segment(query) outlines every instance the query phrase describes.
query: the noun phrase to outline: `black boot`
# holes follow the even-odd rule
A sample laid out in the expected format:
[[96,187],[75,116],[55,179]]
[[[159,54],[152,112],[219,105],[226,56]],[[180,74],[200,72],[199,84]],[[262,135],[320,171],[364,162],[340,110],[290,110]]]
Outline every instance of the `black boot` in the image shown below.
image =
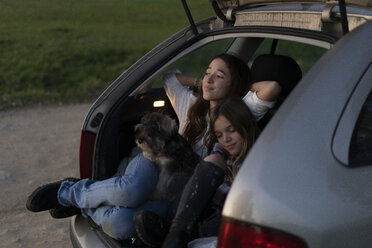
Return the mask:
[[26,206],[28,210],[34,212],[38,212],[52,209],[62,207],[59,203],[57,198],[57,194],[61,184],[64,181],[71,181],[76,182],[80,180],[81,179],[73,178],[66,178],[66,179],[44,185],[39,187],[28,197],[27,201]]
[[160,216],[150,211],[143,210],[135,213],[133,220],[134,226],[136,230],[137,235],[142,242],[151,247],[160,247],[165,237],[169,230],[170,222],[167,221]]
[[61,207],[50,209],[49,212],[52,217],[56,219],[66,218],[79,214],[81,214],[81,210],[78,208],[74,206],[68,207],[61,206]]
[[194,173],[184,188],[181,198],[179,202],[176,214],[172,221],[170,230],[162,246],[163,248],[182,247],[186,247],[188,241],[201,214],[210,202],[219,185],[223,183],[225,174],[224,170],[213,164],[208,162],[203,161],[198,164],[194,172]]

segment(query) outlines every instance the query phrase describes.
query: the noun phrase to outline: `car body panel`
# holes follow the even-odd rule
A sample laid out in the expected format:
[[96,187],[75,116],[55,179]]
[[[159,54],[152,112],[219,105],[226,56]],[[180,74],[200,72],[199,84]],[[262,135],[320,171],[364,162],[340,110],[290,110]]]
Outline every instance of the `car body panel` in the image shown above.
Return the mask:
[[[339,41],[333,49],[326,53],[301,81],[270,122],[248,155],[234,182],[223,209],[223,216],[246,222],[279,229],[304,238],[309,247],[364,247],[372,242],[370,231],[372,227],[372,181],[372,166],[351,169],[344,167],[334,156],[331,150],[334,132],[348,102],[359,80],[371,63],[372,51],[368,41],[372,39],[372,23],[368,23]],[[357,185],[363,185],[367,188],[358,188]]]

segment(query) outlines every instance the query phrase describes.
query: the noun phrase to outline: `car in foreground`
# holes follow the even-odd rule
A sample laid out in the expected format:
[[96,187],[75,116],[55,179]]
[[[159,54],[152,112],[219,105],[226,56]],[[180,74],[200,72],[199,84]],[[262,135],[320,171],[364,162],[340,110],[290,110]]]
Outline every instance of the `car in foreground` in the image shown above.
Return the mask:
[[[320,0],[303,1],[227,0],[211,0],[211,7],[215,10],[216,16],[195,23],[185,1],[182,1],[191,25],[161,43],[126,70],[106,89],[90,108],[82,128],[80,154],[80,178],[106,179],[114,174],[121,159],[129,154],[135,145],[133,127],[145,112],[162,110],[177,119],[162,86],[162,74],[173,69],[178,69],[185,73],[201,77],[210,58],[219,53],[228,52],[240,57],[251,67],[253,80],[277,80],[283,89],[275,108],[259,123],[263,131],[248,155],[226,199],[217,247],[294,247],[298,248],[369,247],[372,243],[372,72],[372,4],[367,1],[356,0],[335,2]],[[130,244],[117,241],[107,236],[89,220],[78,215],[72,218],[70,225],[72,243],[76,247],[130,247]]]

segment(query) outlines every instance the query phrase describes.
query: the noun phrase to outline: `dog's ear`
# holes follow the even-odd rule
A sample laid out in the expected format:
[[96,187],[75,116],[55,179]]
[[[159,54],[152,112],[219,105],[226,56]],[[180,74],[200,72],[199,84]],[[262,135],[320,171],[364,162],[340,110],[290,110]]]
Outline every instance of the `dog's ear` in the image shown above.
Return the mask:
[[165,129],[170,131],[170,133],[178,133],[178,126],[175,120],[173,119],[169,116],[165,115],[164,119],[163,117],[162,120],[162,126],[166,128]]
[[175,120],[173,118],[171,121],[171,128],[174,132],[178,133],[178,126]]

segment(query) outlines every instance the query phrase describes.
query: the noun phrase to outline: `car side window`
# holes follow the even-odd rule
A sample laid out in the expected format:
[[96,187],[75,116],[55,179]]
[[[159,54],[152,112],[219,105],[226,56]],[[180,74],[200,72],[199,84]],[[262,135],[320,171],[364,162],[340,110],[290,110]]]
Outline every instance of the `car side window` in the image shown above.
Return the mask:
[[371,91],[368,97],[364,104],[360,114],[359,115],[357,122],[354,128],[349,151],[349,163],[351,166],[370,165],[372,164],[372,93]]
[[[294,59],[299,65],[301,69],[303,75],[305,75],[308,70],[312,67],[327,50],[327,49],[311,45],[301,43],[292,41],[282,40],[265,39],[257,50],[253,57],[250,60],[249,64],[251,65],[254,59],[258,56],[262,54],[271,54],[271,53],[288,56]],[[277,42],[275,46],[275,51],[272,51],[272,47],[275,42]]]

